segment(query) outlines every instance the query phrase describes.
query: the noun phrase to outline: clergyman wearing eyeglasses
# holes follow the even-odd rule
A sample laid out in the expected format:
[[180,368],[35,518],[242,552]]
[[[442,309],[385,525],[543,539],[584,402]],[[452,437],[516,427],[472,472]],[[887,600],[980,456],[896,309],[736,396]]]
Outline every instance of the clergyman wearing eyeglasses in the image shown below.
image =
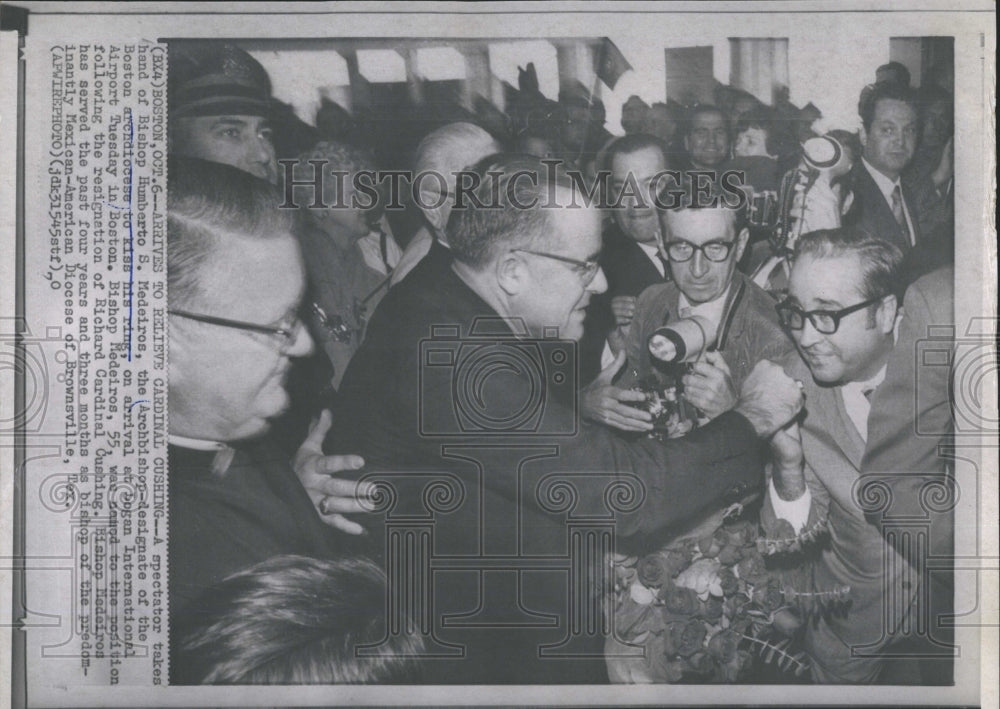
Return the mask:
[[[271,420],[290,406],[284,382],[293,358],[305,356],[313,350],[313,342],[296,314],[305,289],[305,272],[288,211],[277,209],[281,195],[267,182],[228,165],[187,158],[171,158],[168,196],[169,370],[169,591],[171,628],[196,625],[206,589],[229,575],[276,555],[290,553],[328,559],[345,553],[349,539],[324,523],[290,465],[287,454],[267,436]],[[326,460],[329,471],[359,467],[363,462],[354,455]]]
[[665,385],[676,384],[677,372],[661,367],[650,354],[649,340],[656,330],[680,318],[700,315],[712,325],[707,351],[688,367],[689,371],[681,377],[685,397],[709,420],[732,408],[743,384],[757,363],[766,360],[780,362],[794,347],[779,325],[772,298],[737,270],[737,264],[746,248],[749,232],[740,209],[727,205],[726,200],[704,200],[691,190],[676,200],[676,207],[660,214],[660,246],[668,262],[673,281],[650,286],[638,297],[635,315],[626,338],[627,368],[616,384],[624,391],[637,382],[647,382],[652,378]]
[[[559,659],[568,624],[545,622],[545,618],[569,619],[568,597],[592,599],[589,581],[579,584],[546,569],[533,570],[539,559],[564,556],[573,513],[567,508],[553,509],[545,480],[571,476],[559,490],[588,514],[607,514],[619,538],[662,530],[763,482],[756,458],[760,440],[793,418],[801,404],[799,388],[774,364],[762,366],[749,380],[735,408],[681,440],[628,439],[607,428],[579,421],[574,356],[589,299],[607,287],[597,260],[601,249],[600,210],[582,204],[569,177],[533,158],[503,154],[480,162],[475,198],[452,211],[447,228],[452,261],[446,269],[416,270],[386,295],[369,323],[368,335],[346,372],[339,392],[331,450],[358,451],[373,469],[404,472],[411,481],[427,471],[445,471],[463,481],[463,494],[455,497],[455,509],[434,518],[434,553],[449,558],[490,555],[504,563],[427,577],[429,625],[438,641],[464,646],[464,653],[426,663],[427,681],[445,683],[596,683],[608,677],[601,654],[608,628],[583,622],[569,661]],[[592,580],[608,562],[601,550],[587,560],[585,576]],[[627,510],[614,496],[624,485],[637,490]],[[418,501],[400,493],[400,506],[409,511]],[[758,404],[770,423],[753,422]]]

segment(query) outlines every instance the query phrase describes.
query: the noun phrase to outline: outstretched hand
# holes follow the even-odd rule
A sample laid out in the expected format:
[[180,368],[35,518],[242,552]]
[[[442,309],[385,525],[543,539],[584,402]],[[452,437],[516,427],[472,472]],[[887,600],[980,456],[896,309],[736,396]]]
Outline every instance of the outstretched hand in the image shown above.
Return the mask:
[[652,416],[647,411],[630,406],[627,402],[645,402],[645,393],[616,387],[611,383],[615,375],[621,368],[625,361],[626,355],[623,349],[617,355],[613,363],[599,373],[593,382],[583,389],[580,396],[581,414],[586,419],[626,431],[649,431],[653,429]]
[[323,441],[332,424],[332,415],[327,409],[312,424],[308,435],[296,453],[292,465],[299,479],[324,522],[348,534],[359,535],[365,533],[364,527],[343,515],[363,513],[371,510],[370,500],[372,485],[333,476],[337,472],[361,469],[364,465],[364,459],[356,455],[325,455],[322,450]]

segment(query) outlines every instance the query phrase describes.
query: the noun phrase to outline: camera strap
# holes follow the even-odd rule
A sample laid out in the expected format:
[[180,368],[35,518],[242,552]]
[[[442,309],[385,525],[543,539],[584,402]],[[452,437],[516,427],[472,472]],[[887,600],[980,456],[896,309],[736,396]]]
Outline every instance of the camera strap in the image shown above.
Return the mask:
[[722,352],[725,348],[728,334],[740,303],[745,293],[746,285],[745,281],[741,278],[735,293],[727,305],[720,323],[717,335],[715,350]]

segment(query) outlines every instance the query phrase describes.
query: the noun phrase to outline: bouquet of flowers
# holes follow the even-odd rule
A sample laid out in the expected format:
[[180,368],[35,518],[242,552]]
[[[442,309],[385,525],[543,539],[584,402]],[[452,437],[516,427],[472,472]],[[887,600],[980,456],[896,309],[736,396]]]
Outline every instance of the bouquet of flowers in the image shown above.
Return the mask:
[[[771,570],[764,559],[771,546],[758,535],[756,523],[730,515],[700,537],[687,537],[643,557],[617,555],[613,558],[615,634],[607,643],[606,658],[612,682],[736,682],[750,677],[756,662],[774,663],[781,671],[800,676],[809,670],[809,657],[795,646],[799,629],[805,620],[817,613],[843,610],[849,601],[850,587],[838,587],[821,591],[809,590],[800,570]],[[644,656],[636,656],[635,647],[645,648]]]

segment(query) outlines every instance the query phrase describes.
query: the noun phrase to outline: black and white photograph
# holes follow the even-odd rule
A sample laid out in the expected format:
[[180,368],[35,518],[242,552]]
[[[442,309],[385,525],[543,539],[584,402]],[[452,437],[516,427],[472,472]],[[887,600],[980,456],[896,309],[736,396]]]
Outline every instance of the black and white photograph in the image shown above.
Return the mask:
[[995,7],[977,2],[875,7],[868,3],[367,3],[345,4],[61,3],[5,2],[0,37],[0,251],[0,493],[0,659],[11,706],[188,706],[792,704],[996,705],[997,613],[996,479],[998,442],[995,190]]

